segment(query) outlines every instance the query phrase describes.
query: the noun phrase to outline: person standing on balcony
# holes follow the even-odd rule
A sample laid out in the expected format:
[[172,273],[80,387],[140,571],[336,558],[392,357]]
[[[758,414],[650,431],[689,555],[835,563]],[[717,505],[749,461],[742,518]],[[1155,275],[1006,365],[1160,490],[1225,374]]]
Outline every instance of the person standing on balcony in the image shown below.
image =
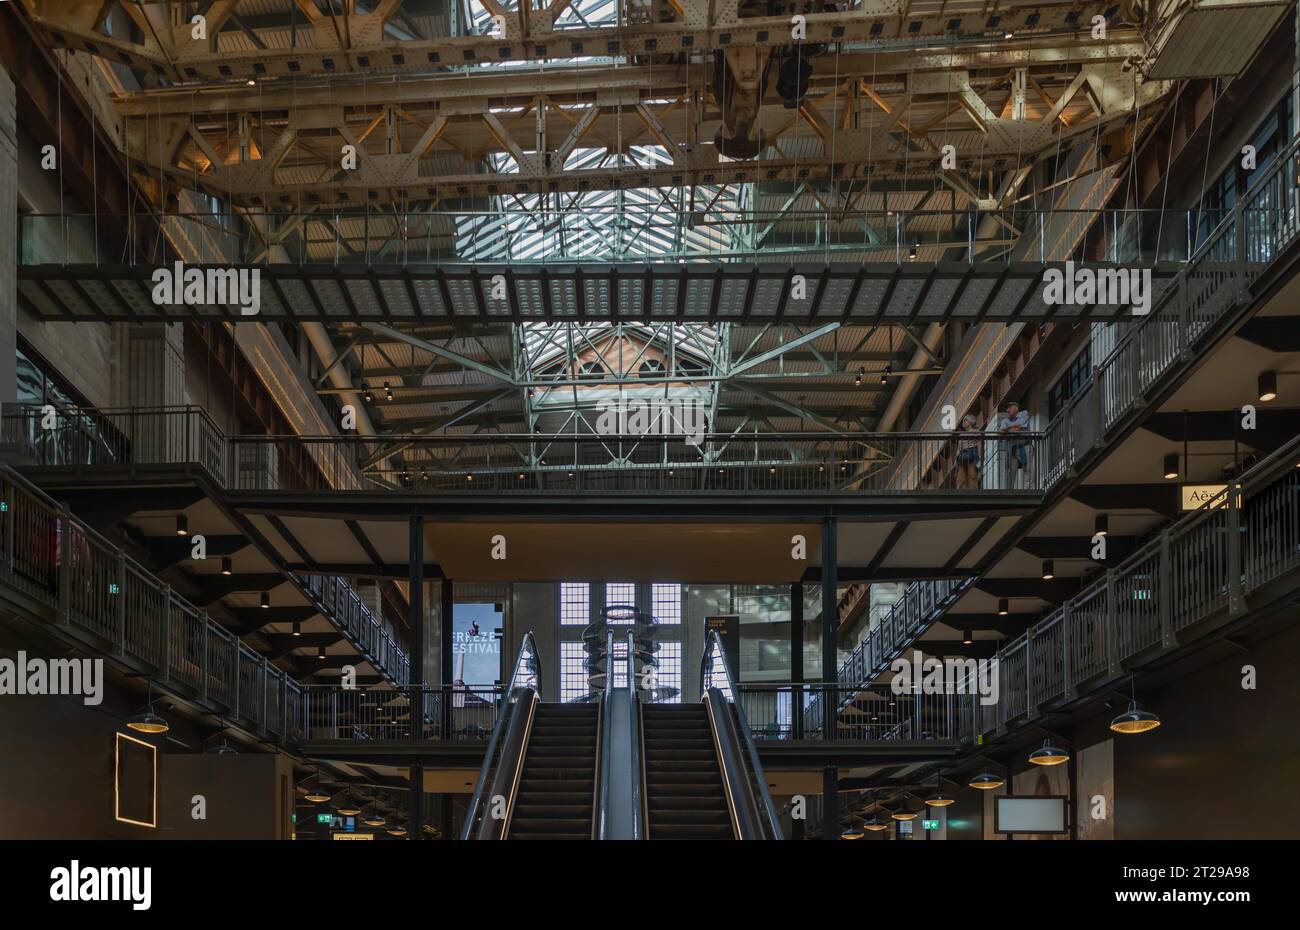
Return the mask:
[[961,421],[960,437],[958,441],[957,466],[957,489],[972,489],[978,487],[980,460],[980,441],[975,417],[968,413]]
[[[1006,434],[1014,434],[1023,432],[1029,428],[1029,412],[1022,409],[1017,401],[1008,401],[1005,408],[1005,413],[999,424],[999,432]],[[1028,463],[1028,442],[1011,440],[1009,447],[1010,485],[1017,484],[1017,477],[1023,482],[1023,473]]]

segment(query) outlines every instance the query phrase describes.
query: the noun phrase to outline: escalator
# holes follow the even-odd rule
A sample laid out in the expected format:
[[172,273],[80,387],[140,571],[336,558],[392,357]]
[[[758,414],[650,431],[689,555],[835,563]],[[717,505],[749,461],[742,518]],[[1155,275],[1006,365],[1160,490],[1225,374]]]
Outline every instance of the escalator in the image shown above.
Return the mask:
[[708,710],[704,703],[677,705],[647,705],[642,708],[648,834],[651,839],[733,839],[735,835]]
[[[619,675],[605,673],[603,694],[590,703],[541,704],[536,685],[536,658],[531,634],[527,635],[505,694],[461,833],[461,839],[499,840],[626,839],[781,839],[781,829],[741,705],[733,703],[734,685],[715,632],[707,645],[699,704],[645,704],[636,684],[639,678],[630,663]],[[625,656],[636,656],[634,635],[629,632]],[[605,658],[614,656],[613,632],[607,636]]]
[[512,840],[584,840],[592,838],[596,782],[599,705],[594,703],[539,704],[535,712],[517,791],[511,809],[505,837]]

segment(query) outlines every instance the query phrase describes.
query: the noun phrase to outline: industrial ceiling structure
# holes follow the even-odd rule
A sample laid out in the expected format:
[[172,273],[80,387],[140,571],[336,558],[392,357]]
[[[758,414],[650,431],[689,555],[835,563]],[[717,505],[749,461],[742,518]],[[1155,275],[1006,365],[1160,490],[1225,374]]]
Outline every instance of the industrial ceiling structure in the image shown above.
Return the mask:
[[[23,0],[34,31],[62,54],[89,61],[108,108],[103,128],[128,159],[132,178],[161,232],[152,245],[127,235],[117,254],[84,255],[64,226],[20,275],[21,300],[38,317],[140,319],[155,311],[129,268],[161,259],[266,265],[266,319],[299,322],[318,360],[315,388],[324,402],[359,406],[362,435],[474,436],[591,429],[600,398],[655,394],[701,401],[710,434],[822,432],[832,436],[895,429],[915,391],[943,375],[952,320],[1051,323],[1053,314],[1034,299],[1043,263],[1068,260],[1156,262],[1145,227],[1166,221],[1135,209],[1132,154],[1185,78],[1237,74],[1287,5],[1256,1],[1233,13],[1214,3],[1065,0],[850,0],[796,3],[743,0],[157,0]],[[810,263],[807,306],[788,299],[800,263]],[[220,320],[229,313],[174,307],[159,318]],[[496,274],[505,277],[505,304],[492,305]]]

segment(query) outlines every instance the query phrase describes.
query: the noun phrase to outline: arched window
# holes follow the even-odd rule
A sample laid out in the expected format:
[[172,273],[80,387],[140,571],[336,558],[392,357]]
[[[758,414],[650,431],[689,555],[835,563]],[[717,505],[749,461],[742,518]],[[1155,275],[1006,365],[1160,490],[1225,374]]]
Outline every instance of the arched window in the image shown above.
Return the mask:
[[653,358],[648,358],[641,363],[638,369],[638,377],[645,378],[659,377],[665,374],[666,368],[661,360]]
[[599,379],[605,375],[605,367],[600,360],[593,359],[584,363],[580,366],[578,377],[586,379]]

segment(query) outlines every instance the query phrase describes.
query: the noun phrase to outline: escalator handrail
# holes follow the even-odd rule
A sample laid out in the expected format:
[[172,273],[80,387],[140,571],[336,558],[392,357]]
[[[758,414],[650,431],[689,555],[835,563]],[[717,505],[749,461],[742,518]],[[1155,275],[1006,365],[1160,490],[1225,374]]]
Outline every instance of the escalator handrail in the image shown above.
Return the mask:
[[480,825],[478,840],[505,839],[508,834],[519,783],[527,750],[538,697],[536,690],[525,687],[517,690],[518,698],[514,703],[501,753],[501,760],[496,769],[489,794],[490,798],[502,797],[505,801],[505,816],[500,818],[484,816]]
[[536,692],[538,685],[536,667],[531,680],[520,678],[519,671],[526,658],[533,658],[535,666],[541,664],[536,662],[537,654],[535,639],[532,631],[527,631],[521,642],[509,684],[502,695],[497,717],[472,794],[460,835],[460,840],[469,840],[474,832],[474,825],[482,805],[482,799],[496,755],[517,700],[516,691],[521,688],[530,688]]
[[630,749],[632,756],[630,764],[631,771],[639,776],[633,779],[633,840],[641,840],[646,838],[647,810],[647,793],[645,787],[645,779],[640,704],[635,672],[635,632],[630,630],[627,635],[628,643],[628,687],[631,711],[629,721],[631,730]]
[[759,797],[766,834],[769,839],[783,839],[779,816],[767,785],[766,778],[744,709],[743,702],[737,700],[738,686],[717,631],[713,629],[707,636],[701,672],[701,693],[707,695],[710,685],[712,658],[715,651],[722,661],[723,672],[731,702],[735,709],[739,724],[737,737],[743,742],[751,771],[760,788]]
[[604,755],[610,750],[603,729],[608,725],[610,718],[609,710],[613,678],[613,653],[614,631],[609,629],[606,634],[605,676],[598,707],[595,788],[593,795],[592,840],[603,838],[606,827],[605,813],[608,809],[608,795],[609,789]]

